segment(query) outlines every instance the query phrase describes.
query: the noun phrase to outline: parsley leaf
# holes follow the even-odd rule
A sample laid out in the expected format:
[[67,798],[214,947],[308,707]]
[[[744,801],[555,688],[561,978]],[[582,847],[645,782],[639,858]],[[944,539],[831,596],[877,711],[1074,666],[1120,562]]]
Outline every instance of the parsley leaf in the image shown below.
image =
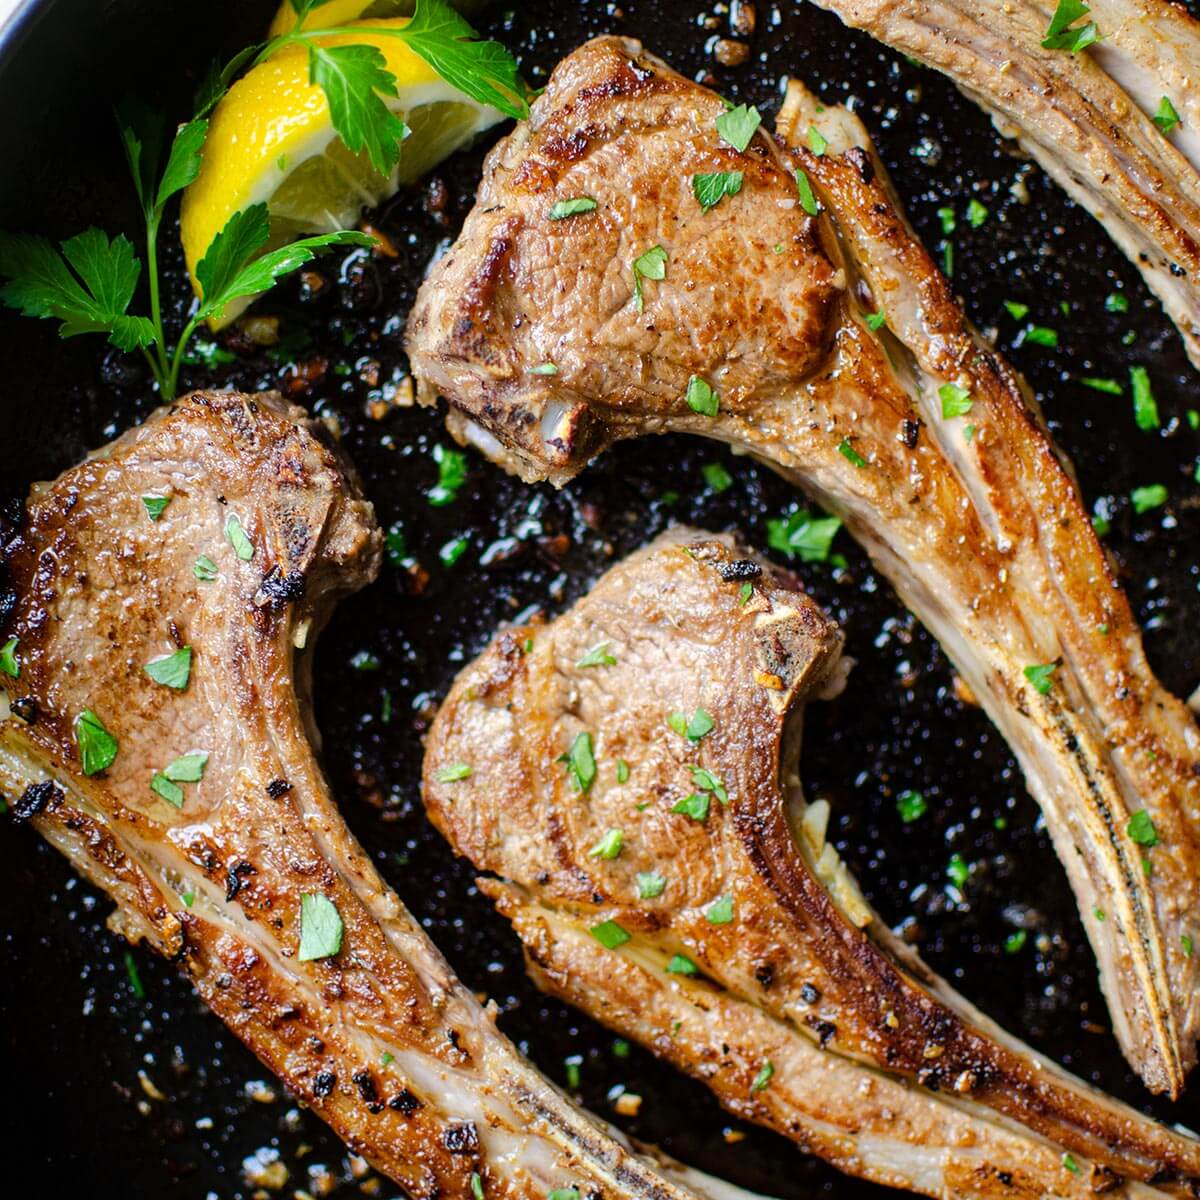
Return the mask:
[[212,559],[205,555],[199,555],[193,566],[193,573],[195,578],[203,582],[211,582],[218,578],[219,569]]
[[772,1062],[768,1059],[763,1063],[751,1084],[750,1090],[752,1094],[765,1090],[768,1086],[774,1074],[774,1068]]
[[[698,766],[690,767],[693,783],[701,792],[712,792],[723,805],[729,802],[728,793],[722,782],[713,773],[706,769]],[[697,717],[701,714],[703,710],[698,710]]]
[[723,464],[715,462],[703,464],[701,468],[701,473],[706,486],[712,491],[717,494],[723,493],[733,485],[733,478]]
[[1131,491],[1130,496],[1135,512],[1139,515],[1165,504],[1168,497],[1166,486],[1159,484],[1153,484],[1136,488]]
[[559,220],[593,211],[597,208],[597,201],[593,198],[585,196],[581,196],[558,201],[552,206],[547,215],[550,220]]
[[686,395],[687,405],[695,412],[706,417],[717,417],[719,410],[719,395],[701,376],[692,375],[689,379]]
[[1065,49],[1075,54],[1100,39],[1100,33],[1094,21],[1080,27],[1070,28],[1074,22],[1090,13],[1089,7],[1080,0],[1060,0],[1041,43],[1044,49]]
[[941,402],[943,419],[952,419],[966,414],[972,409],[973,399],[969,391],[953,383],[949,383],[939,386],[938,393]]
[[1029,325],[1022,333],[1019,339],[1020,345],[1026,342],[1050,348],[1057,348],[1059,341],[1058,332],[1052,328],[1034,325]]
[[267,290],[280,278],[312,260],[319,251],[342,245],[369,246],[374,244],[374,238],[356,231],[341,231],[303,239],[259,255],[269,238],[269,220],[266,203],[259,203],[234,213],[214,239],[197,265],[196,277],[201,287],[202,302],[191,322],[193,326],[205,319],[222,315],[228,303],[237,298],[257,295]]
[[95,332],[107,333],[109,343],[122,351],[151,345],[157,340],[151,320],[126,314],[132,299],[142,267],[130,243],[122,234],[110,241],[104,233],[93,227],[61,243],[61,254],[46,237],[0,233],[0,275],[9,279],[0,290],[0,301],[27,316],[60,320],[59,334],[64,338]]
[[805,510],[797,508],[782,518],[772,518],[767,520],[767,541],[769,547],[792,558],[798,557],[802,562],[824,562],[828,560],[832,542],[841,525],[840,519],[833,517],[815,517]]
[[182,808],[185,797],[183,789],[176,783],[170,780],[163,773],[155,773],[152,777],[150,783],[151,790],[166,802],[176,808]]
[[357,154],[365,149],[373,167],[381,175],[387,176],[399,164],[400,144],[410,133],[408,126],[388,108],[384,98],[397,96],[396,77],[387,69],[385,55],[377,47],[364,44],[325,46],[309,43],[309,68],[310,82],[321,87],[328,101],[333,126],[349,150]]
[[117,740],[106,728],[98,716],[91,709],[84,709],[76,719],[74,729],[83,773],[87,776],[95,775],[110,766],[117,756],[119,746]]
[[721,138],[739,152],[744,152],[761,122],[761,117],[756,108],[745,104],[741,104],[724,112],[715,121],[717,131]]
[[1113,313],[1127,313],[1129,310],[1129,304],[1128,297],[1120,293],[1111,293],[1106,297],[1105,304],[1106,311]]
[[1007,936],[1005,940],[1004,945],[1004,949],[1007,954],[1016,954],[1023,948],[1027,940],[1028,934],[1025,929],[1020,929]]
[[176,690],[183,690],[187,686],[189,679],[193,652],[191,646],[185,646],[169,654],[152,659],[143,666],[146,674],[156,682]]
[[517,65],[509,51],[498,42],[473,40],[476,34],[471,26],[451,8],[440,0],[416,0],[414,16],[398,33],[402,40],[446,81],[479,102],[492,106],[511,118],[524,119],[529,112],[525,85],[520,77]]
[[692,976],[698,974],[699,969],[693,960],[685,955],[676,953],[672,957],[665,968],[668,973]]
[[714,207],[726,196],[735,196],[741,189],[744,177],[741,171],[732,172],[700,173],[692,175],[692,188],[696,199],[705,213]]
[[203,776],[210,756],[206,751],[192,751],[173,760],[163,771],[166,778],[174,782],[199,782]]
[[672,730],[694,742],[698,742],[716,727],[711,717],[703,708],[697,708],[690,719],[682,712],[672,712],[668,718],[668,724]]
[[568,774],[574,781],[579,791],[585,793],[591,788],[596,776],[596,765],[594,756],[592,736],[590,732],[583,731],[576,735],[569,750],[556,760],[566,765]]
[[873,331],[877,331],[885,325],[887,319],[885,310],[881,310],[867,315],[865,319],[868,328]]
[[691,819],[697,822],[702,822],[707,819],[710,809],[710,796],[704,793],[697,792],[689,794],[670,808],[672,813],[688,815]]
[[1023,669],[1023,674],[1039,694],[1046,695],[1050,693],[1053,683],[1053,676],[1058,668],[1058,661],[1044,664],[1035,664],[1027,666]]
[[12,678],[20,678],[20,666],[17,654],[18,638],[14,636],[9,638],[0,649],[0,671]]
[[815,156],[820,157],[824,155],[828,147],[828,141],[815,126],[810,125],[807,134],[808,144]]
[[664,877],[654,872],[640,872],[635,875],[639,899],[656,898],[662,894],[667,882]]
[[662,245],[655,245],[636,258],[632,265],[634,278],[636,307],[639,313],[644,310],[643,279],[661,280],[665,278],[665,272],[668,255]]
[[631,934],[616,921],[609,919],[591,927],[589,931],[596,940],[607,949],[615,949],[631,940]]
[[153,522],[157,522],[160,518],[172,499],[171,495],[165,496],[156,496],[148,495],[141,498],[149,519]]
[[922,793],[914,790],[909,789],[904,791],[897,797],[896,806],[902,822],[908,824],[917,820],[927,812],[928,805]]
[[617,659],[611,654],[611,642],[601,642],[589,649],[576,663],[576,668],[587,668],[616,665]]
[[254,553],[253,544],[236,514],[231,513],[227,519],[224,530],[227,539],[233,548],[238,559],[244,561],[252,560]]
[[1016,320],[1022,320],[1030,311],[1029,306],[1024,303],[1007,300],[1002,303],[1010,315]]
[[437,782],[444,783],[463,781],[471,777],[473,773],[473,769],[468,763],[458,762],[439,769],[435,776]]
[[821,207],[814,193],[808,177],[804,170],[797,168],[795,172],[797,191],[802,209],[810,216],[815,217],[819,215]]
[[438,444],[433,448],[432,455],[439,472],[437,484],[426,493],[426,498],[431,505],[438,507],[449,505],[457,499],[458,492],[467,479],[467,459],[464,452]]
[[310,894],[306,893],[301,896],[301,936],[297,961],[306,962],[335,956],[341,950],[344,930],[343,921],[334,903],[321,893]]
[[725,895],[714,901],[705,911],[706,920],[713,925],[724,925],[732,922],[734,914],[734,904],[732,895]]
[[1085,386],[1104,393],[1118,396],[1123,395],[1123,386],[1117,381],[1109,378],[1091,377],[1079,377],[1079,382]]
[[1148,811],[1143,809],[1133,813],[1128,822],[1126,831],[1128,835],[1136,844],[1149,847],[1159,844],[1159,837],[1151,816]]
[[867,466],[867,460],[856,451],[852,445],[848,437],[844,437],[838,447],[838,452],[852,464],[855,468],[863,468]]
[[172,143],[167,163],[155,194],[155,207],[159,216],[170,198],[191,184],[198,176],[202,159],[201,154],[208,130],[208,121],[201,119],[195,119],[180,127]]
[[1152,119],[1154,123],[1164,135],[1168,133],[1175,127],[1181,123],[1181,118],[1168,97],[1164,95],[1161,98],[1158,110]]
[[589,856],[598,858],[602,860],[613,860],[619,856],[623,847],[623,831],[617,828],[609,828],[601,838],[588,852]]
[[1135,422],[1140,430],[1149,431],[1160,428],[1160,420],[1156,402],[1147,370],[1141,366],[1130,367],[1130,374]]
[[979,228],[987,219],[989,215],[989,209],[976,198],[972,198],[967,205],[966,216],[969,225],[973,228]]

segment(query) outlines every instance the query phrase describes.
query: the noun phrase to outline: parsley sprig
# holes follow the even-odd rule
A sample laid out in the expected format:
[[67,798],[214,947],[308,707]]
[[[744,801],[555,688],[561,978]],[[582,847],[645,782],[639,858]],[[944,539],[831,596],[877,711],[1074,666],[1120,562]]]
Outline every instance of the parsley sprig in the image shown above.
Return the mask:
[[142,214],[146,277],[146,311],[132,311],[144,266],[129,238],[91,227],[55,246],[47,237],[0,232],[0,301],[30,317],[56,319],[63,338],[99,332],[119,351],[143,353],[164,402],[174,398],[191,339],[204,321],[221,316],[232,300],[261,293],[323,251],[342,246],[370,246],[375,239],[350,229],[326,233],[267,250],[270,234],[267,205],[254,204],[232,215],[207,249],[195,270],[201,296],[173,342],[164,322],[159,265],[159,235],[168,204],[198,177],[212,110],[242,69],[264,62],[286,46],[307,46],[310,82],[324,90],[334,129],[352,152],[366,151],[375,170],[388,175],[398,164],[407,128],[386,103],[399,92],[379,48],[369,44],[324,45],[332,34],[398,38],[456,89],[517,119],[528,115],[528,94],[514,59],[500,43],[476,40],[471,26],[441,0],[417,0],[413,17],[404,27],[305,24],[308,18],[330,0],[290,0],[297,19],[290,31],[242,50],[221,68],[211,70],[196,96],[194,118],[179,126],[167,147],[165,118],[133,100],[117,106],[118,128]]

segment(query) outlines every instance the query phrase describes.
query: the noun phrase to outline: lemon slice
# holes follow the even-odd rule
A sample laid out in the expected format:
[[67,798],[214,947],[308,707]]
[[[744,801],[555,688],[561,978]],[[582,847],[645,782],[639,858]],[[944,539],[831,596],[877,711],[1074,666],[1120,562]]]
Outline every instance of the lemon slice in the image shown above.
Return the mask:
[[[268,204],[271,232],[267,250],[302,236],[356,226],[363,207],[373,207],[404,183],[412,182],[479,133],[503,119],[503,114],[460,93],[397,38],[348,33],[321,39],[323,45],[371,44],[379,49],[397,83],[397,96],[385,99],[412,131],[402,144],[399,166],[387,177],[373,170],[366,153],[352,154],[334,131],[326,98],[320,87],[309,83],[307,50],[303,45],[286,46],[235,83],[212,113],[200,174],[183,196],[180,231],[187,267],[198,294],[194,269],[214,238],[234,213],[260,202]],[[249,297],[229,304],[223,316],[212,324],[215,329],[232,322],[252,301]],[[404,27],[408,18],[372,19],[371,27]],[[334,0],[327,8],[352,4],[352,0]]]

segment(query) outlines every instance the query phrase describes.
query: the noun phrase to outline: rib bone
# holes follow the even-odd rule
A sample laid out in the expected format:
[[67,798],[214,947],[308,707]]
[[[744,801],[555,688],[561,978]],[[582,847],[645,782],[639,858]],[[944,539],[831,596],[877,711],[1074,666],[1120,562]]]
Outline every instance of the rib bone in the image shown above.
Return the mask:
[[[844,109],[822,109],[795,83],[780,122],[790,148],[760,134],[740,155],[716,136],[721,99],[676,74],[633,42],[610,38],[592,41],[560,63],[529,121],[493,150],[464,232],[424,283],[408,327],[408,345],[423,402],[449,399],[451,431],[525,479],[569,480],[606,446],[646,432],[685,431],[721,439],[763,460],[839,516],[938,640],[1017,755],[1074,887],[1121,1046],[1150,1088],[1176,1096],[1194,1059],[1198,1022],[1197,961],[1187,949],[1200,935],[1200,874],[1195,813],[1200,812],[1200,733],[1185,706],[1164,691],[1145,662],[1137,625],[1090,525],[1074,482],[1020,379],[969,327],[942,277],[901,216],[863,127]],[[692,174],[736,170],[743,173],[742,189],[704,213],[691,192]],[[638,308],[631,263],[655,244],[667,251],[665,278],[642,280],[643,310]],[[706,380],[720,396],[716,417],[694,410],[685,399],[692,376]],[[581,195],[597,199],[596,211],[566,220],[548,219],[554,201]],[[800,168],[827,210],[816,220],[800,209],[793,175]],[[939,389],[958,386],[971,401],[969,414],[945,419]],[[1145,809],[1159,842],[1147,848],[1128,832],[1132,816]],[[796,143],[809,118],[831,142],[822,156]],[[1045,695],[1024,674],[1028,666],[1057,664]],[[876,337],[865,323],[875,310],[886,312],[887,328]],[[557,373],[530,373],[550,361]]]

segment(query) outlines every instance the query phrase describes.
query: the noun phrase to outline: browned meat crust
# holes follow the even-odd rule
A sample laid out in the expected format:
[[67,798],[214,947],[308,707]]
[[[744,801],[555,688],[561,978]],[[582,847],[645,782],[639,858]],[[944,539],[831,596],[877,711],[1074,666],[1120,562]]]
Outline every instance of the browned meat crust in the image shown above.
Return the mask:
[[[844,109],[821,108],[795,83],[779,124],[788,146],[759,134],[740,155],[715,133],[722,102],[629,42],[611,38],[591,42],[561,62],[529,120],[491,153],[475,207],[459,239],[426,280],[410,319],[407,341],[424,402],[448,398],[451,430],[526,479],[567,480],[603,447],[642,433],[683,430],[723,439],[765,460],[840,517],[943,646],[1018,756],[1077,894],[1121,1046],[1151,1088],[1177,1095],[1194,1060],[1200,1013],[1196,960],[1187,950],[1200,934],[1200,732],[1182,704],[1163,690],[1145,663],[1137,626],[1098,543],[1072,479],[1018,376],[972,330],[897,207],[864,128]],[[692,193],[693,173],[741,170],[742,188],[705,213]],[[655,244],[667,254],[662,279],[643,279],[640,311],[631,264]],[[686,399],[692,377],[704,379],[720,397],[716,415],[693,409]],[[550,220],[553,202],[582,194],[598,201],[594,213]],[[795,170],[802,170],[825,212],[813,219],[797,197]],[[830,141],[823,156],[795,143],[813,122]],[[1130,833],[1130,821],[1143,809],[1158,841],[1149,848]],[[1054,665],[1049,689],[1039,691],[1025,669]],[[887,322],[877,335],[865,320],[878,310]],[[944,407],[946,390],[970,411]],[[556,374],[530,371],[550,361]]]
[[[213,1012],[351,1146],[415,1197],[472,1197],[475,1174],[489,1197],[541,1200],[557,1186],[663,1200],[690,1200],[693,1193],[666,1181],[580,1112],[520,1057],[457,978],[344,826],[315,761],[307,687],[311,646],[336,597],[368,582],[377,571],[381,541],[371,507],[319,426],[274,396],[194,393],[54,481],[35,487],[21,533],[6,550],[19,600],[9,631],[18,638],[19,679],[3,678],[12,712],[0,725],[0,783],[13,808],[118,902],[113,924],[131,940],[143,939],[179,965]],[[344,923],[340,952],[305,962],[298,953],[305,895],[327,897]],[[74,723],[88,708],[120,742],[116,759],[100,773],[84,774]],[[209,754],[202,780],[184,783],[180,808],[150,790],[151,778],[178,757],[196,749]],[[191,675],[182,691],[151,680],[144,664],[183,645],[192,647]],[[235,517],[248,540],[240,554],[225,532]],[[157,520],[151,520],[143,497],[171,498]]]
[[[507,630],[455,682],[429,734],[423,791],[430,816],[459,851],[502,879],[480,881],[523,937],[537,981],[706,1082],[732,1111],[773,1128],[853,1173],[938,1196],[1086,1194],[1137,1179],[1186,1194],[1200,1179],[1200,1144],[1157,1125],[1060,1070],[995,1027],[917,961],[904,965],[823,833],[828,805],[806,806],[796,776],[801,702],[836,683],[841,634],[789,577],[727,539],[685,530],[670,533],[607,573],[589,595],[556,621]],[[705,713],[699,737],[672,727],[673,712],[692,720]],[[583,736],[595,770],[573,768]],[[630,939],[613,942],[613,921]]]

